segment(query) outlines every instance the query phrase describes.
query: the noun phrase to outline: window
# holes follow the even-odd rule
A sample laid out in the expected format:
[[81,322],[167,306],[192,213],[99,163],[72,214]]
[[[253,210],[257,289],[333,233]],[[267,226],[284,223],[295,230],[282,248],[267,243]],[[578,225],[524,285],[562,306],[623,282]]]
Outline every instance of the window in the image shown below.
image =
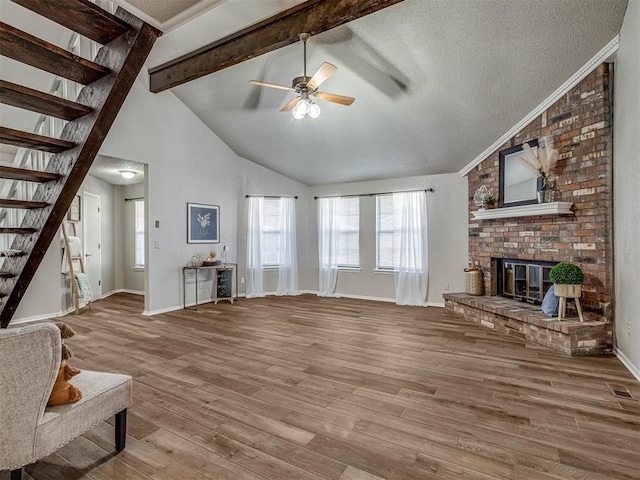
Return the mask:
[[134,200],[134,268],[143,268],[145,265],[145,229],[144,206],[144,200]]
[[393,195],[378,195],[376,198],[376,268],[382,270],[393,270],[394,265],[393,260],[394,210],[393,199]]
[[349,197],[347,198],[339,198],[337,202],[338,248],[337,261],[338,267],[347,268],[359,268],[359,197]]
[[265,198],[263,206],[262,231],[262,263],[263,267],[278,267],[280,263],[281,253],[279,249],[280,241],[280,225],[282,224],[280,220],[280,198]]
[[400,192],[395,194],[377,195],[376,200],[376,268],[380,270],[393,270],[409,268],[407,262],[411,264],[413,269],[418,268],[423,264],[423,254],[426,260],[426,238],[426,210],[420,210],[421,200],[412,200],[412,195],[419,192]]

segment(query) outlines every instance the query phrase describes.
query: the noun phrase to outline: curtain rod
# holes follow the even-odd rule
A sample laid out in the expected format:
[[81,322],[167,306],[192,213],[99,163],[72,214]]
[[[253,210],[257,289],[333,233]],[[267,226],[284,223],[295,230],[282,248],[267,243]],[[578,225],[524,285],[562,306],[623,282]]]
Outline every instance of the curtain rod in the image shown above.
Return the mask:
[[144,197],[138,197],[134,198],[125,198],[125,201],[129,201],[144,200]]
[[291,198],[298,199],[298,196],[278,196],[258,195],[251,195],[247,194],[245,198],[257,197],[258,198],[267,198],[271,199],[282,198]]
[[314,199],[323,198],[328,198],[351,197],[371,196],[382,195],[389,195],[395,193],[406,193],[423,191],[432,193],[436,191],[432,188],[428,188],[423,190],[411,190],[391,192],[381,192],[373,193],[353,194],[342,195],[320,196],[315,196]]

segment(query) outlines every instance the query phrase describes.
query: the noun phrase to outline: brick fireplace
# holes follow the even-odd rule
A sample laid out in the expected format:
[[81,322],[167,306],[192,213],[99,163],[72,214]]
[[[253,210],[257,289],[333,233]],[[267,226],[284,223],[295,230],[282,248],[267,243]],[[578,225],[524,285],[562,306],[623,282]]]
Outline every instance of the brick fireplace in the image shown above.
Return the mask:
[[[572,262],[580,266],[585,274],[581,301],[587,320],[606,324],[610,335],[613,322],[612,193],[612,119],[609,69],[607,64],[602,64],[559,100],[492,154],[468,174],[470,219],[469,224],[469,255],[483,271],[485,295],[497,295],[497,271],[499,259],[532,259],[542,262]],[[556,201],[573,203],[574,215],[553,215],[475,220],[471,213],[478,208],[473,201],[473,193],[484,184],[496,195],[499,190],[499,151],[547,135],[551,135],[560,156],[556,169]]]

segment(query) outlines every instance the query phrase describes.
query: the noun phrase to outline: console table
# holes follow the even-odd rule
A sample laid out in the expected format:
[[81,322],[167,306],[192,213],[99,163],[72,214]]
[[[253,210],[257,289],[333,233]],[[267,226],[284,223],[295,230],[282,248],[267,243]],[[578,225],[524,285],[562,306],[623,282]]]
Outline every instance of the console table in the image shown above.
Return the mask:
[[[238,300],[238,288],[237,267],[237,263],[227,263],[219,265],[194,267],[182,267],[183,287],[183,308],[187,309],[186,301],[187,281],[187,276],[188,272],[194,272],[195,280],[195,305],[194,309],[198,311],[199,273],[202,271],[213,271],[213,290],[214,296],[211,301],[216,304],[220,301],[227,300],[231,303]],[[223,296],[219,296],[219,286],[218,282],[221,277],[220,274],[225,271],[231,271],[231,279],[228,294]],[[235,293],[232,289],[235,282]]]

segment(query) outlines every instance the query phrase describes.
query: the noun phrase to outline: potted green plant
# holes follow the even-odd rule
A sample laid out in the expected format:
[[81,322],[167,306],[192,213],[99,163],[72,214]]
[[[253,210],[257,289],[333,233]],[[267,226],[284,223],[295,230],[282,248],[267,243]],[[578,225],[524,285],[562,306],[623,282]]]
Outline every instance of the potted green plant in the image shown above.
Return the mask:
[[486,208],[490,209],[495,208],[496,198],[490,193],[486,194],[483,199],[483,205],[487,207]]
[[584,275],[580,267],[572,263],[566,262],[561,262],[552,268],[549,275],[550,279],[554,284],[555,295],[559,297],[572,298],[579,298],[581,295],[581,286],[584,279]]

